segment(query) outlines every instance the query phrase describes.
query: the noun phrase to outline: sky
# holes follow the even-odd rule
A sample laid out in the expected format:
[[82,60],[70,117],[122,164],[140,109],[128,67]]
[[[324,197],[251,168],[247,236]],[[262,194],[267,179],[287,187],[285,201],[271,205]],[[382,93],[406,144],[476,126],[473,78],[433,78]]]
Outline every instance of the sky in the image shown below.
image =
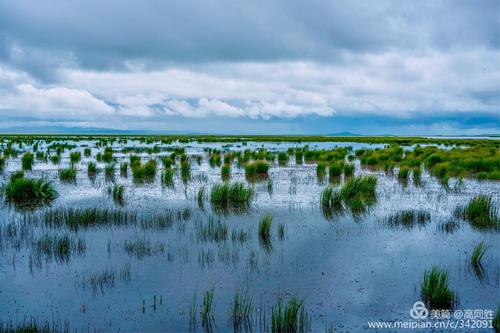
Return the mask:
[[330,134],[344,132],[368,135],[387,134],[420,135],[459,135],[500,134],[500,0],[421,0],[417,1],[365,0],[251,0],[245,1],[223,0],[106,0],[48,0],[44,1],[0,0],[0,132],[114,130],[150,133],[283,134]]

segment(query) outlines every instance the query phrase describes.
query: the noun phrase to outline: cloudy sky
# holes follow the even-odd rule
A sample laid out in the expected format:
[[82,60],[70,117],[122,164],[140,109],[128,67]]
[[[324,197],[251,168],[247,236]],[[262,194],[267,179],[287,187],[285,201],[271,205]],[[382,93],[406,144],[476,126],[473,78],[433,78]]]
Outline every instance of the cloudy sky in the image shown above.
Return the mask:
[[500,0],[421,0],[417,1],[297,0],[175,0],[163,1],[141,0],[69,0],[24,1],[0,0],[0,131],[19,129],[53,130],[63,128],[74,131],[80,128],[99,128],[144,131],[217,133],[296,134],[350,132],[364,134],[466,134],[499,133],[500,122]]

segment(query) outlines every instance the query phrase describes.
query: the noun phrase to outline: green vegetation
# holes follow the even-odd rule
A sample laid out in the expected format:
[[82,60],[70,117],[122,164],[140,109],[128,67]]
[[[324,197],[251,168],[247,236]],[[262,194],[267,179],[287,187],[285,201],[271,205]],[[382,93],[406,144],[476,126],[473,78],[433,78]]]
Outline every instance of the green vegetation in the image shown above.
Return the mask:
[[245,164],[245,174],[248,180],[253,180],[261,178],[264,179],[268,177],[269,163],[265,161],[259,160]]
[[30,208],[49,203],[57,198],[58,194],[50,183],[43,179],[37,179],[25,178],[22,176],[12,177],[4,188],[4,193],[6,201],[22,208]]
[[497,333],[500,332],[500,306],[498,306],[495,316],[492,322],[493,327]]
[[88,148],[88,147],[84,149],[84,156],[87,157],[87,158],[91,156],[91,148]]
[[0,172],[2,172],[4,170],[6,162],[6,160],[5,156],[0,156]]
[[191,175],[191,165],[189,161],[190,160],[182,160],[180,166],[181,164],[181,178],[183,181],[187,181],[190,179]]
[[131,159],[132,173],[135,182],[151,181],[155,179],[154,178],[156,174],[156,167],[157,169],[156,161],[152,159],[141,165],[140,162],[132,161],[132,157],[131,155]]
[[120,164],[120,175],[123,177],[127,177],[128,175],[128,163],[124,162]]
[[359,177],[349,178],[343,185],[340,190],[336,189],[331,186],[327,187],[322,193],[320,199],[320,205],[323,213],[327,218],[331,218],[334,212],[340,212],[344,209],[349,209],[354,214],[358,214],[364,212],[368,206],[372,205],[376,200],[376,196],[375,191],[377,182],[377,178],[374,176],[361,176]]
[[391,227],[402,227],[407,229],[411,229],[416,225],[422,226],[431,220],[431,216],[429,212],[418,210],[404,210],[392,215],[387,218],[387,225]]
[[436,266],[434,266],[428,271],[426,270],[424,274],[424,280],[421,286],[421,295],[423,299],[431,308],[444,309],[448,309],[452,308],[456,297],[453,291],[451,291],[448,285],[448,273],[447,271]]
[[349,163],[345,163],[343,168],[345,178],[346,177],[352,177],[354,174],[355,168],[354,164]]
[[166,168],[163,173],[161,177],[161,180],[164,185],[169,186],[173,186],[174,182],[173,183],[174,170],[171,168]]
[[211,331],[213,317],[212,310],[214,295],[214,289],[210,289],[205,292],[204,296],[202,309],[201,314],[202,325],[206,330]]
[[289,160],[289,157],[287,153],[285,152],[280,152],[278,155],[278,161],[279,165],[283,166],[287,164]]
[[224,164],[221,168],[221,177],[223,181],[229,180],[231,173],[231,168],[230,164]]
[[260,219],[259,224],[258,230],[259,234],[259,238],[262,242],[269,243],[271,239],[271,232],[270,234],[273,217],[272,214],[268,212],[268,213],[263,214],[265,215]]
[[31,153],[27,152],[22,156],[21,160],[22,164],[22,169],[25,170],[31,170],[33,166],[34,162],[34,155]]
[[115,184],[113,187],[112,192],[112,197],[115,202],[121,205],[124,203],[124,186],[119,184]]
[[70,162],[73,164],[78,163],[81,159],[81,153],[79,152],[71,152],[70,155]]
[[342,165],[339,163],[334,163],[329,166],[329,181],[332,182],[338,181],[342,173],[343,169],[343,165]]
[[483,271],[482,260],[486,252],[487,248],[483,240],[478,245],[476,245],[471,255],[470,262],[472,267],[478,276],[481,277]]
[[89,162],[87,166],[87,172],[89,176],[95,176],[97,172],[97,168],[96,163],[93,162]]
[[77,169],[73,167],[68,167],[70,168],[66,168],[60,169],[58,170],[59,178],[62,182],[67,182],[67,183],[76,181]]
[[277,305],[272,308],[271,323],[271,332],[275,333],[290,332],[308,332],[310,329],[310,319],[305,310],[303,305],[303,301],[299,301],[295,296],[290,299],[288,303],[284,305],[281,299],[278,301]]
[[251,331],[251,323],[252,313],[253,307],[251,298],[248,295],[248,293],[236,292],[233,298],[233,301],[231,307],[231,317],[233,325],[233,332],[246,331]]
[[216,184],[212,187],[210,195],[210,199],[212,204],[215,208],[225,209],[230,208],[247,208],[250,204],[251,200],[253,196],[253,191],[250,187],[246,187],[242,182],[238,182],[231,184],[226,182],[221,184]]
[[498,210],[495,205],[491,196],[483,195],[479,195],[470,200],[470,201],[466,206],[457,208],[455,215],[469,222],[473,228],[480,230],[498,230],[500,227],[500,218],[498,214]]

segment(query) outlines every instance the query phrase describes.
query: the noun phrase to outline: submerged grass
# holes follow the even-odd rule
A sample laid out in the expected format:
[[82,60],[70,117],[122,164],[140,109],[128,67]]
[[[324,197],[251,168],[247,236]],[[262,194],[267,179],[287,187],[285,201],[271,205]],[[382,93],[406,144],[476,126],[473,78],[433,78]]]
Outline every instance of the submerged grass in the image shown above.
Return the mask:
[[387,225],[394,228],[397,227],[402,227],[408,229],[412,229],[415,225],[422,226],[431,220],[431,216],[429,212],[418,210],[403,210],[392,215],[387,218]]
[[236,292],[233,298],[233,301],[231,305],[231,317],[233,325],[233,332],[247,331],[251,331],[251,324],[252,312],[253,308],[252,301],[247,292]]
[[448,287],[448,273],[447,271],[436,266],[434,266],[428,271],[426,270],[424,274],[424,279],[421,288],[421,295],[423,299],[431,308],[444,309],[449,309],[453,307],[456,297],[453,291]]
[[306,332],[310,330],[310,317],[306,312],[302,301],[297,298],[294,295],[285,305],[281,299],[278,302],[272,309],[271,318],[271,332],[275,333],[290,332]]

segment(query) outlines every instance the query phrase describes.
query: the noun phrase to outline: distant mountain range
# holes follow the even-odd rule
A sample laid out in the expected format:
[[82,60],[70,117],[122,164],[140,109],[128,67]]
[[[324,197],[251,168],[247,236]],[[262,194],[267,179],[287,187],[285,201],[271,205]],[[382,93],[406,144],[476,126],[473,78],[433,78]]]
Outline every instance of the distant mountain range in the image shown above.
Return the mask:
[[[0,128],[0,134],[83,134],[96,135],[100,134],[107,135],[115,134],[148,135],[203,135],[232,135],[229,133],[206,133],[198,132],[149,130],[127,130],[108,128],[86,127],[75,127],[53,126],[49,126],[47,127],[14,127]],[[395,134],[360,134],[344,131],[346,132],[340,132],[324,134],[320,133],[295,133],[292,135],[308,135],[312,136],[316,135],[321,136],[344,136],[348,137],[359,136],[402,136]],[[458,135],[421,135],[415,134],[413,135],[401,135],[404,136],[411,136],[452,137],[500,137],[499,134]],[[248,133],[240,133],[243,135],[253,135]],[[239,133],[231,133],[234,135],[238,135]],[[287,134],[279,134],[283,136]]]

